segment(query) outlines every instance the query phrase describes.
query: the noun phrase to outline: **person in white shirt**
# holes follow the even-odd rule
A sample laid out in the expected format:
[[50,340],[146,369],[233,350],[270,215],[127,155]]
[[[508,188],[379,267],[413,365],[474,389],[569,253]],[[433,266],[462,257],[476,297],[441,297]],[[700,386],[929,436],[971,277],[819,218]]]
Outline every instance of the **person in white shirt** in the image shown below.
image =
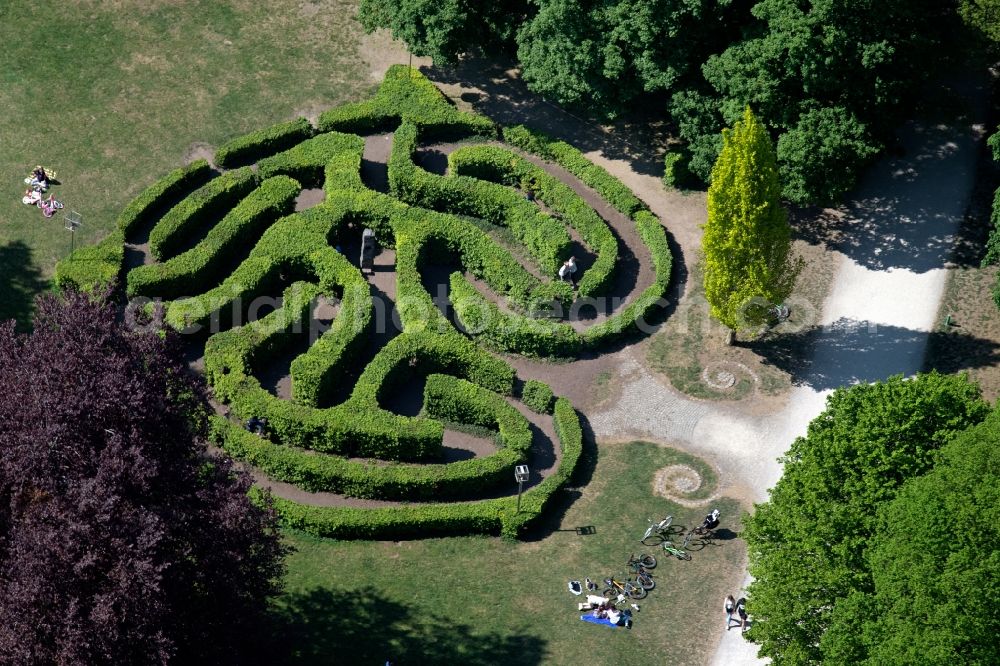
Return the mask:
[[577,267],[575,257],[570,256],[568,260],[559,268],[558,275],[561,280],[571,282],[575,288],[577,282],[576,277]]

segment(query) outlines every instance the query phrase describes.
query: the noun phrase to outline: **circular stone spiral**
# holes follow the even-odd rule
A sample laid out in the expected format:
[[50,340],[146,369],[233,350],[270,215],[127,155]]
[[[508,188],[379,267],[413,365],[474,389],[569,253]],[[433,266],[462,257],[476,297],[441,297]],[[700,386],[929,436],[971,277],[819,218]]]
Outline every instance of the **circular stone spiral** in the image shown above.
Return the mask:
[[691,466],[684,464],[673,464],[658,470],[654,476],[653,485],[653,493],[686,507],[697,507],[708,503],[717,498],[715,494],[705,498],[692,499],[690,496],[702,490],[704,481],[701,474]]
[[761,379],[748,367],[741,363],[733,361],[718,361],[707,364],[701,374],[702,381],[711,388],[722,391],[730,390],[737,384],[740,373],[752,379],[755,385],[759,385]]

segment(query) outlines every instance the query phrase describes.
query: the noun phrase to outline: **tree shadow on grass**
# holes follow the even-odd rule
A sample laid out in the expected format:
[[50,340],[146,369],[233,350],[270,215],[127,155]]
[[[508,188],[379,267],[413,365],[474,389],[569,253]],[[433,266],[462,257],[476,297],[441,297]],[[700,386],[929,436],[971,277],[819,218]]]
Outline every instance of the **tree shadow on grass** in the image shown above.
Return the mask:
[[[1000,343],[955,331],[920,331],[899,327],[842,319],[827,326],[809,328],[799,332],[746,343],[747,347],[762,356],[766,364],[772,365],[790,374],[793,384],[809,386],[816,390],[832,389],[860,382],[880,381],[896,374],[908,374],[933,367],[945,373],[992,365],[1000,362]],[[924,362],[927,353],[943,349],[953,350],[951,354]]]
[[13,241],[0,247],[0,322],[12,319],[17,320],[19,329],[27,329],[30,324],[35,296],[49,286],[48,281],[44,280],[40,270],[33,261],[31,248],[21,241]]
[[369,589],[337,590],[314,588],[308,592],[292,595],[276,611],[274,655],[262,655],[261,663],[325,664],[337,663],[382,666],[388,661],[395,665],[416,664],[461,664],[465,666],[491,666],[495,664],[541,664],[545,644],[542,639],[532,636],[498,633],[491,627],[474,627],[464,623],[461,617],[449,617],[380,598]]

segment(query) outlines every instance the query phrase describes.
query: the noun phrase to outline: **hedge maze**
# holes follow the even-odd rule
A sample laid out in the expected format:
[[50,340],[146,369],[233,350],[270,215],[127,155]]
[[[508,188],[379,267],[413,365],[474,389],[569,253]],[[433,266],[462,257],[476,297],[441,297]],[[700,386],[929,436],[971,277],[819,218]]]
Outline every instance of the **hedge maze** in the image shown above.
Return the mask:
[[[348,539],[484,533],[513,537],[542,513],[551,497],[571,477],[583,446],[580,422],[571,404],[540,381],[522,381],[502,354],[571,358],[635,331],[662,303],[671,273],[671,257],[661,222],[621,183],[569,145],[521,127],[499,129],[487,118],[459,111],[418,71],[393,66],[373,99],[322,113],[315,127],[302,118],[236,138],[216,150],[213,167],[203,160],[171,172],[147,188],[121,213],[116,231],[97,246],[82,248],[57,267],[57,284],[89,289],[121,277],[129,297],[162,300],[165,325],[191,334],[191,344],[204,345],[204,374],[216,401],[229,407],[229,418],[213,417],[210,436],[216,445],[270,478],[327,498],[314,505],[277,494],[276,507],[287,525],[321,536]],[[567,170],[623,216],[644,248],[639,260],[652,267],[649,285],[634,285],[625,302],[588,323],[557,316],[576,301],[613,296],[623,243],[610,225],[574,189],[541,166],[543,160]],[[379,292],[360,271],[352,251],[362,228],[373,229],[381,247],[394,253],[394,295]],[[514,465],[528,463],[540,437],[540,419],[551,423],[555,464],[525,492],[515,512]],[[378,191],[362,178],[366,137],[391,133],[392,148],[385,165],[389,191]],[[446,463],[443,459],[445,430],[464,429],[491,436],[496,451]],[[577,246],[591,258],[575,290],[553,276]],[[291,353],[289,394],[265,387],[259,376],[278,358]],[[448,141],[447,174],[443,176],[420,166],[421,149]],[[404,415],[390,409],[396,396],[423,386],[419,414]],[[429,268],[446,269],[446,303],[432,297],[424,278]],[[124,266],[126,240],[134,244],[148,232],[147,254],[140,265]],[[319,332],[312,320],[318,300],[335,304],[335,317]],[[269,437],[261,438],[240,427],[250,417],[267,417]],[[322,188],[322,202],[295,212],[300,192]],[[386,331],[386,312],[394,314],[397,330]],[[272,308],[254,306],[262,298],[272,298]]]

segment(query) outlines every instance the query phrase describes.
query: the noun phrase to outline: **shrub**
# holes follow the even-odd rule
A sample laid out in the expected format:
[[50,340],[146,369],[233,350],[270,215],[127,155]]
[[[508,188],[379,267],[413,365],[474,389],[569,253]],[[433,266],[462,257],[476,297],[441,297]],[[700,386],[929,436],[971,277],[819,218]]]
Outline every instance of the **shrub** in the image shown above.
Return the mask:
[[124,236],[128,236],[140,225],[150,220],[151,216],[181,195],[194,189],[211,179],[212,170],[207,161],[201,159],[172,171],[148,187],[128,204],[118,217],[117,226]]
[[252,132],[227,142],[216,150],[214,161],[217,166],[227,168],[252,163],[265,156],[284,150],[313,136],[314,130],[306,118],[299,118],[295,120],[276,124],[270,127]]
[[333,161],[348,160],[347,156],[358,155],[359,161],[364,145],[364,139],[355,135],[330,132],[313,137],[285,151],[258,161],[258,171],[263,178],[282,174],[296,179],[309,189],[321,186],[327,165]]
[[149,234],[149,252],[157,259],[162,261],[186,243],[192,233],[211,219],[224,213],[256,187],[260,179],[248,166],[224,174],[195,191],[171,209],[156,225]]
[[336,131],[363,134],[392,130],[402,121],[414,124],[421,129],[421,135],[426,138],[453,139],[471,135],[496,136],[496,128],[490,120],[482,116],[458,111],[433,83],[417,70],[401,65],[393,65],[388,70],[374,99],[333,109],[322,113],[317,124],[321,132]]
[[667,151],[664,157],[664,165],[665,169],[663,178],[664,186],[675,189],[686,189],[694,184],[695,179],[688,167],[690,160],[690,155],[685,148],[678,148]]
[[546,384],[542,382],[534,380],[527,380],[524,384],[521,398],[523,403],[533,411],[540,414],[546,413],[550,413],[554,396],[552,389]]
[[54,284],[61,289],[74,289],[90,293],[101,293],[116,281],[122,266],[124,253],[124,234],[119,230],[114,230],[106,238],[96,245],[79,247],[67,258],[59,261],[55,269]]
[[266,228],[280,217],[292,212],[295,199],[301,189],[300,185],[291,178],[280,176],[266,180],[226,215],[219,224],[215,225],[197,246],[163,263],[141,266],[130,271],[127,277],[127,292],[130,297],[140,295],[168,298],[198,290],[201,285],[218,281],[218,272],[233,260],[239,251],[257,240]]

